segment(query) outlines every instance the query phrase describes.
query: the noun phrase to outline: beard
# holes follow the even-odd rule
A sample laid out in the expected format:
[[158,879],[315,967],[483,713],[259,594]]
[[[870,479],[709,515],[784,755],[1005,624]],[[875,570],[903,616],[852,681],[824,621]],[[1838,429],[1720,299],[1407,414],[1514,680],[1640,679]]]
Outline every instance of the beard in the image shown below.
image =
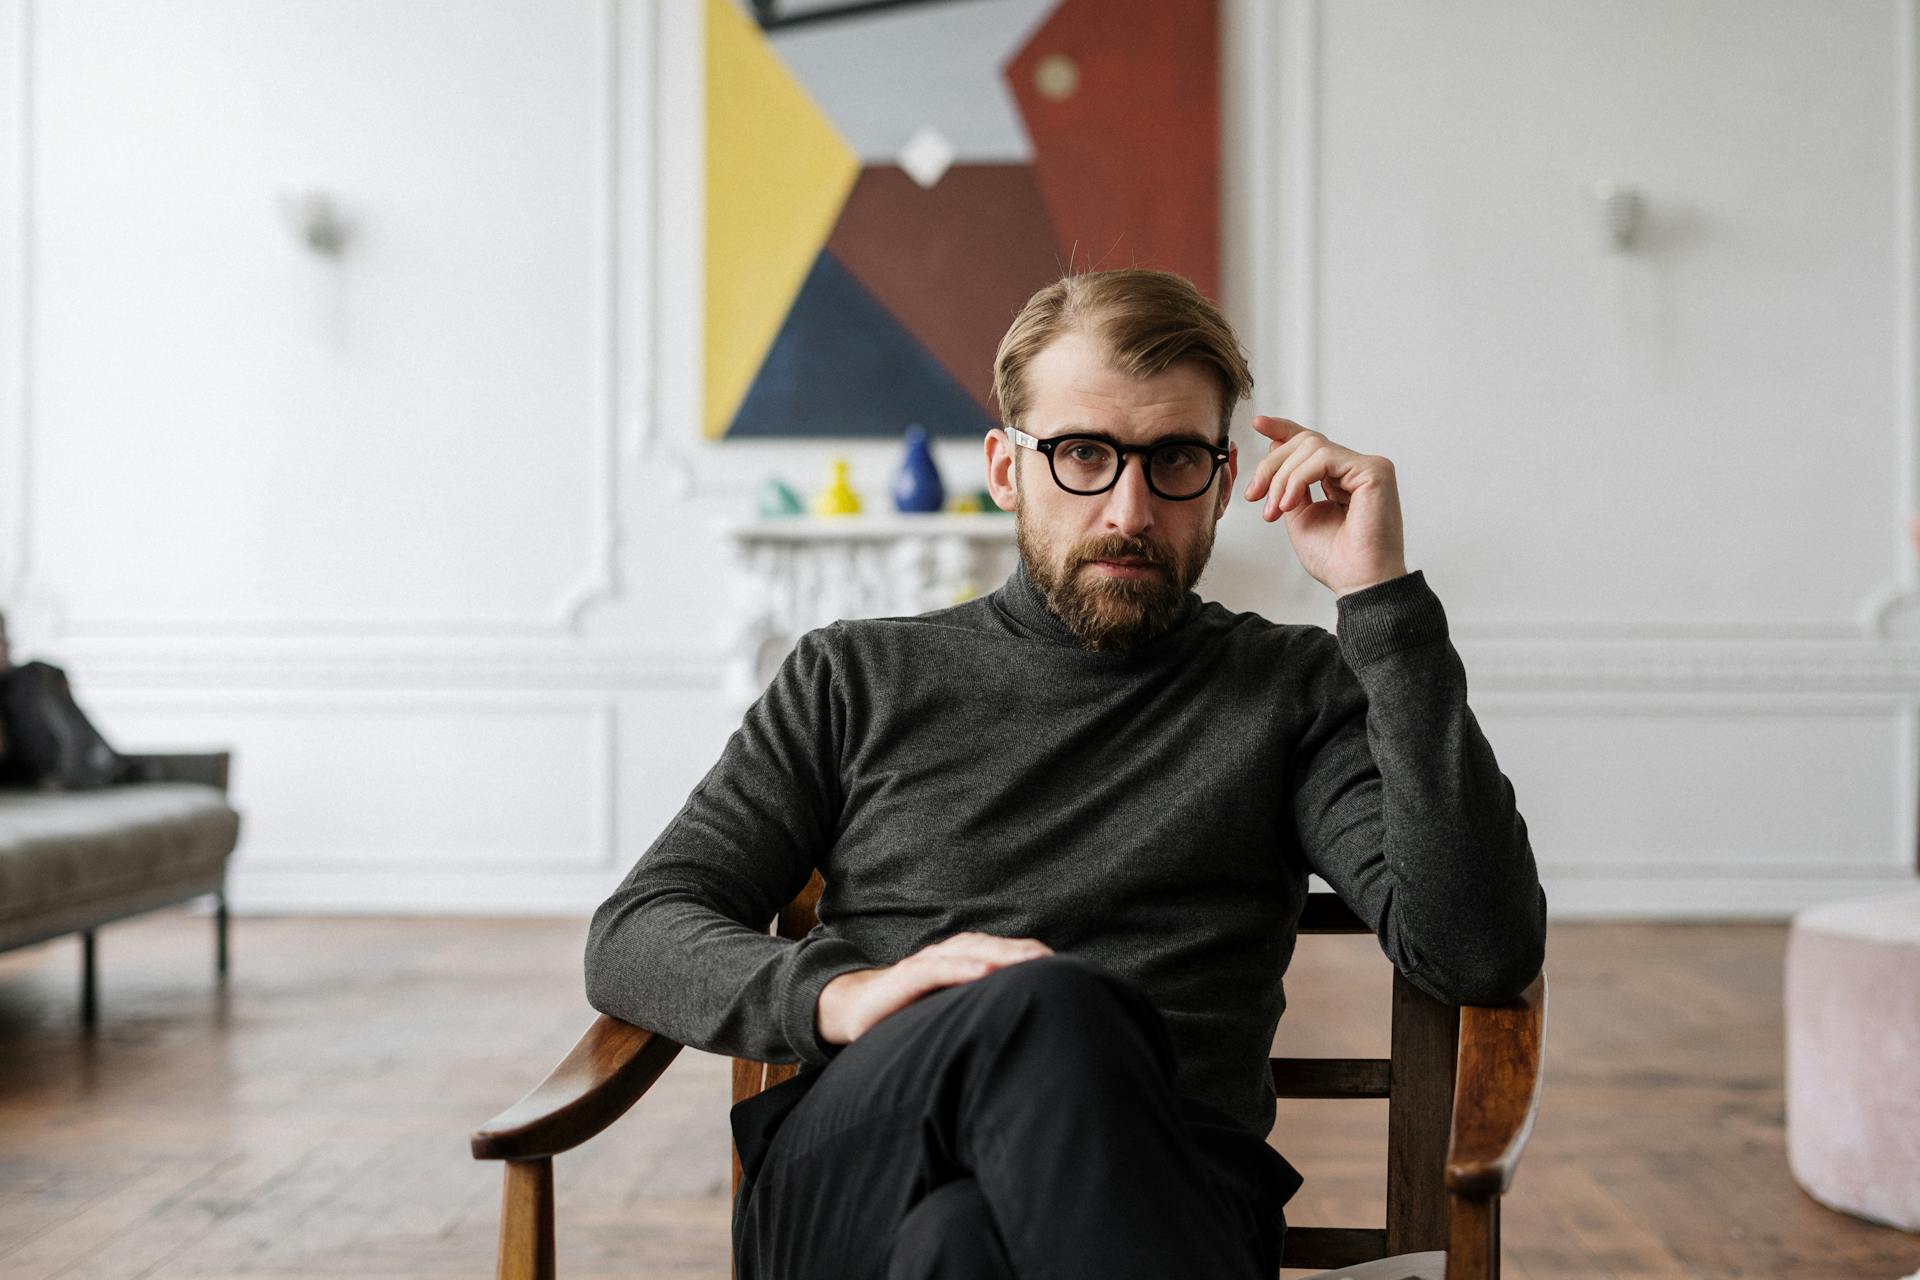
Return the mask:
[[[1016,542],[1027,576],[1041,590],[1050,609],[1088,650],[1115,650],[1136,647],[1163,635],[1180,616],[1188,590],[1197,582],[1211,555],[1216,529],[1214,522],[1206,522],[1203,535],[1185,549],[1170,549],[1144,538],[1109,535],[1076,543],[1057,556],[1026,521],[1023,496],[1016,505]],[[1115,577],[1091,566],[1103,558],[1145,561],[1151,570],[1143,577]]]

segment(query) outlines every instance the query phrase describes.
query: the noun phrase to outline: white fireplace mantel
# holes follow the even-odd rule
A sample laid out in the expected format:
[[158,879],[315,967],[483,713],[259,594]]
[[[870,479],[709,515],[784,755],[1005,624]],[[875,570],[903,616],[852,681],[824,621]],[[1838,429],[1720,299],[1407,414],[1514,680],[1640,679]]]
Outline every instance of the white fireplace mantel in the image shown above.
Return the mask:
[[730,714],[741,714],[761,692],[800,635],[838,619],[913,615],[953,604],[996,588],[1012,569],[1015,518],[1002,512],[769,517],[722,522],[718,530],[734,551],[733,605],[726,629],[727,673],[724,688]]

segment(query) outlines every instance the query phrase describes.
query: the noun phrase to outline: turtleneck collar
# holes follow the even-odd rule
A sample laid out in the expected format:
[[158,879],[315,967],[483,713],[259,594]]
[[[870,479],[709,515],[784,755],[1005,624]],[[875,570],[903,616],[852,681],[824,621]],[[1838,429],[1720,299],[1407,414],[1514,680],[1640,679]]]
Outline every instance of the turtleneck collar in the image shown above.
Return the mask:
[[1202,601],[1189,589],[1175,619],[1166,632],[1140,646],[1098,652],[1085,650],[1079,639],[1049,607],[1044,593],[1028,574],[1024,559],[1019,559],[1006,582],[990,596],[991,601],[1019,627],[1037,638],[1102,657],[1119,658],[1159,650],[1186,629],[1200,609]]

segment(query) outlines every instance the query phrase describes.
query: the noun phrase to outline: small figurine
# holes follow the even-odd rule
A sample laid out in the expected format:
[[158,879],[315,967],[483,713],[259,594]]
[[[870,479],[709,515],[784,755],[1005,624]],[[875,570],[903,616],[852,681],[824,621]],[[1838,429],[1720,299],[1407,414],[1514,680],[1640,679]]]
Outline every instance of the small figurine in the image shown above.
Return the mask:
[[896,510],[905,513],[930,513],[940,511],[945,499],[944,487],[928,443],[927,433],[919,423],[908,425],[905,432],[906,454],[893,482],[892,495]]
[[850,464],[844,457],[832,461],[833,478],[830,484],[816,495],[813,506],[814,513],[823,516],[840,516],[857,514],[862,510],[859,496],[852,488],[849,480]]
[[804,502],[793,489],[776,476],[769,476],[761,488],[757,500],[757,511],[761,517],[774,518],[804,515],[806,508]]

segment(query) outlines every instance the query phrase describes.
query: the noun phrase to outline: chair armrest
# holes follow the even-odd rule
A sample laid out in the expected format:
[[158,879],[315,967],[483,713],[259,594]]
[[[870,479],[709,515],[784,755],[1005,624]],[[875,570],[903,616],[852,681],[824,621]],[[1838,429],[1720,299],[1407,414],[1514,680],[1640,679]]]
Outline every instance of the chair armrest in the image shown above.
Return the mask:
[[228,785],[231,752],[221,751],[202,753],[155,753],[122,755],[131,766],[127,780],[141,782],[192,782],[212,786],[225,791]]
[[641,1097],[684,1046],[655,1033],[603,1014],[592,1024],[564,1060],[536,1088],[471,1135],[472,1155],[477,1159],[527,1160],[555,1155],[583,1143],[611,1125]]
[[1457,1077],[1444,1184],[1452,1194],[1481,1199],[1505,1193],[1511,1183],[1521,1153],[1530,1134],[1539,1105],[1547,989],[1544,971],[1517,999],[1497,1006],[1461,1006]]

